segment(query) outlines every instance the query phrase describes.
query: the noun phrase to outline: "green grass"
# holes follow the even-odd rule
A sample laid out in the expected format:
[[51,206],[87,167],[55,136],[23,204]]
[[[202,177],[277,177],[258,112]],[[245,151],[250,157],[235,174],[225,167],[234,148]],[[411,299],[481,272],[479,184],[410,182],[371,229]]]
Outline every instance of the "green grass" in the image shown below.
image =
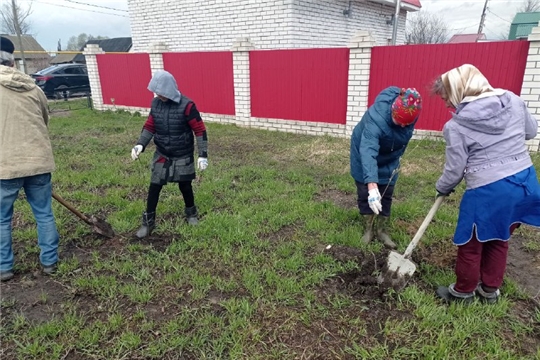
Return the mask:
[[[364,254],[365,261],[384,258],[385,251],[379,243],[361,244],[361,229],[355,197],[355,186],[348,172],[348,139],[304,136],[207,123],[209,142],[209,167],[194,188],[201,219],[198,227],[188,227],[183,218],[183,203],[177,187],[171,184],[163,189],[157,212],[157,228],[150,241],[136,242],[132,236],[139,226],[149,180],[149,162],[153,148],[148,149],[137,162],[130,159],[130,152],[145,119],[122,112],[96,112],[86,109],[59,113],[51,119],[50,130],[57,167],[53,175],[54,190],[83,213],[99,216],[111,224],[119,236],[108,241],[92,233],[91,228],[57,203],[53,203],[61,238],[61,261],[58,274],[51,278],[40,275],[33,217],[26,201],[16,201],[14,238],[17,275],[13,282],[2,285],[1,304],[0,357],[8,359],[416,359],[540,359],[540,312],[511,279],[505,281],[502,301],[489,307],[480,303],[444,305],[434,297],[433,288],[453,281],[453,246],[451,242],[463,186],[444,203],[423,238],[417,253],[421,260],[414,278],[404,290],[375,294],[375,286],[346,280],[366,266],[357,256],[339,260],[326,247]],[[393,210],[392,233],[402,253],[435,200],[434,183],[440,175],[444,159],[444,142],[412,141],[403,159]],[[524,226],[517,231],[528,251],[540,257],[539,230]],[[540,170],[540,154],[533,154],[535,165]],[[84,100],[68,106],[83,107]]]

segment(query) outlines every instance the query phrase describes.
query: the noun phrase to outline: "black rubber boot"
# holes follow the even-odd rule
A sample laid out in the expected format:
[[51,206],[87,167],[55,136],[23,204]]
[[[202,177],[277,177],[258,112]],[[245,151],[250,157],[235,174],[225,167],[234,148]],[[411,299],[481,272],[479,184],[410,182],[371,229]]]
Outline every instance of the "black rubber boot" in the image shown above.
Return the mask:
[[396,244],[392,241],[390,236],[388,233],[388,229],[389,217],[382,216],[378,216],[377,233],[377,238],[383,243],[385,247],[392,249],[396,249]]
[[142,225],[139,229],[136,234],[136,237],[140,239],[150,236],[155,226],[155,212],[147,213],[148,212],[143,212],[142,219]]
[[193,225],[197,225],[198,223],[198,219],[197,215],[198,215],[196,206],[194,206],[187,208],[186,206],[185,211],[185,213],[188,224]]
[[366,244],[371,242],[374,238],[374,232],[373,227],[374,225],[375,215],[362,215],[364,222],[364,234],[362,238],[362,241]]

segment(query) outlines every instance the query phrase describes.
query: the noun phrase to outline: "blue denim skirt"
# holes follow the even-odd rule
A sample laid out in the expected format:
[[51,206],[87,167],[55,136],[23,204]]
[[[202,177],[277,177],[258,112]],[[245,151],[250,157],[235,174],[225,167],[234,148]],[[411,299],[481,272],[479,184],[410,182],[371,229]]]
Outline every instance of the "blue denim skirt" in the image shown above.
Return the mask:
[[481,242],[493,240],[501,240],[506,241],[510,239],[510,226],[517,223],[540,227],[540,185],[534,167],[533,166],[520,172],[490,184],[478,188],[467,190],[462,198],[458,220],[453,242],[457,245],[462,245],[471,240],[475,231],[477,239]]

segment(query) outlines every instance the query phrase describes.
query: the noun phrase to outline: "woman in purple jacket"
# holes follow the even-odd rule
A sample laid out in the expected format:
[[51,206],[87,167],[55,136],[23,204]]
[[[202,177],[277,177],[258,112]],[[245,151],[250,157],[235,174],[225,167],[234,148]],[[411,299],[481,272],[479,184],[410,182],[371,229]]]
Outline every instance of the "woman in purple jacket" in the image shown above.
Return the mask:
[[435,185],[438,195],[447,196],[465,178],[466,190],[461,201],[459,215],[453,241],[458,247],[455,271],[457,279],[455,284],[438,287],[437,295],[447,301],[458,300],[472,301],[476,295],[487,302],[497,302],[506,267],[509,240],[514,229],[522,224],[540,227],[540,185],[525,140],[534,139],[538,131],[538,122],[528,111],[525,103],[512,92],[501,89],[494,89],[480,71],[472,65],[466,64],[446,72],[434,83],[433,92],[444,100],[449,108],[455,109],[452,119],[445,124],[443,132],[446,143],[446,160],[443,173]]

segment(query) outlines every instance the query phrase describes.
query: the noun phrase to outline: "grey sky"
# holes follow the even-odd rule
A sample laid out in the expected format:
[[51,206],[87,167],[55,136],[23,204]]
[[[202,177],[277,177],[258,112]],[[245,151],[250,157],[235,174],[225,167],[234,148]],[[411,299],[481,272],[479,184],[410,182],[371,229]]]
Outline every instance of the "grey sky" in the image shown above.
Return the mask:
[[[118,37],[131,36],[130,25],[127,11],[116,11],[107,8],[128,10],[128,0],[32,0],[33,13],[30,19],[32,23],[32,31],[41,45],[48,51],[56,50],[58,39],[60,39],[64,49],[70,37],[82,33],[112,37]],[[485,0],[472,0],[468,1],[450,0],[421,0],[424,10],[442,16],[449,26],[451,34],[458,33],[476,33]],[[490,0],[484,29],[489,39],[499,39],[501,34],[507,32],[510,24],[518,8],[524,0]],[[31,0],[18,0],[22,7],[26,7]],[[95,6],[87,6],[81,4],[90,4]]]
[[[120,37],[127,37],[131,36],[130,24],[127,9],[128,9],[127,0],[32,0],[32,14],[30,18],[32,25],[32,33],[36,35],[37,40],[45,50],[52,51],[57,49],[58,40],[60,39],[64,50],[70,37],[82,33],[90,34],[95,36]],[[27,7],[31,0],[18,0],[19,4],[23,7]],[[124,11],[116,11],[107,8],[126,10]],[[95,6],[81,5],[90,4]]]
[[[485,0],[472,0],[468,1],[448,0],[421,0],[423,10],[441,16],[448,25],[451,34],[460,33],[477,33]],[[500,39],[501,34],[507,34],[511,23],[518,9],[524,2],[524,0],[490,0],[488,4],[488,10],[486,13],[484,32],[489,39]]]

